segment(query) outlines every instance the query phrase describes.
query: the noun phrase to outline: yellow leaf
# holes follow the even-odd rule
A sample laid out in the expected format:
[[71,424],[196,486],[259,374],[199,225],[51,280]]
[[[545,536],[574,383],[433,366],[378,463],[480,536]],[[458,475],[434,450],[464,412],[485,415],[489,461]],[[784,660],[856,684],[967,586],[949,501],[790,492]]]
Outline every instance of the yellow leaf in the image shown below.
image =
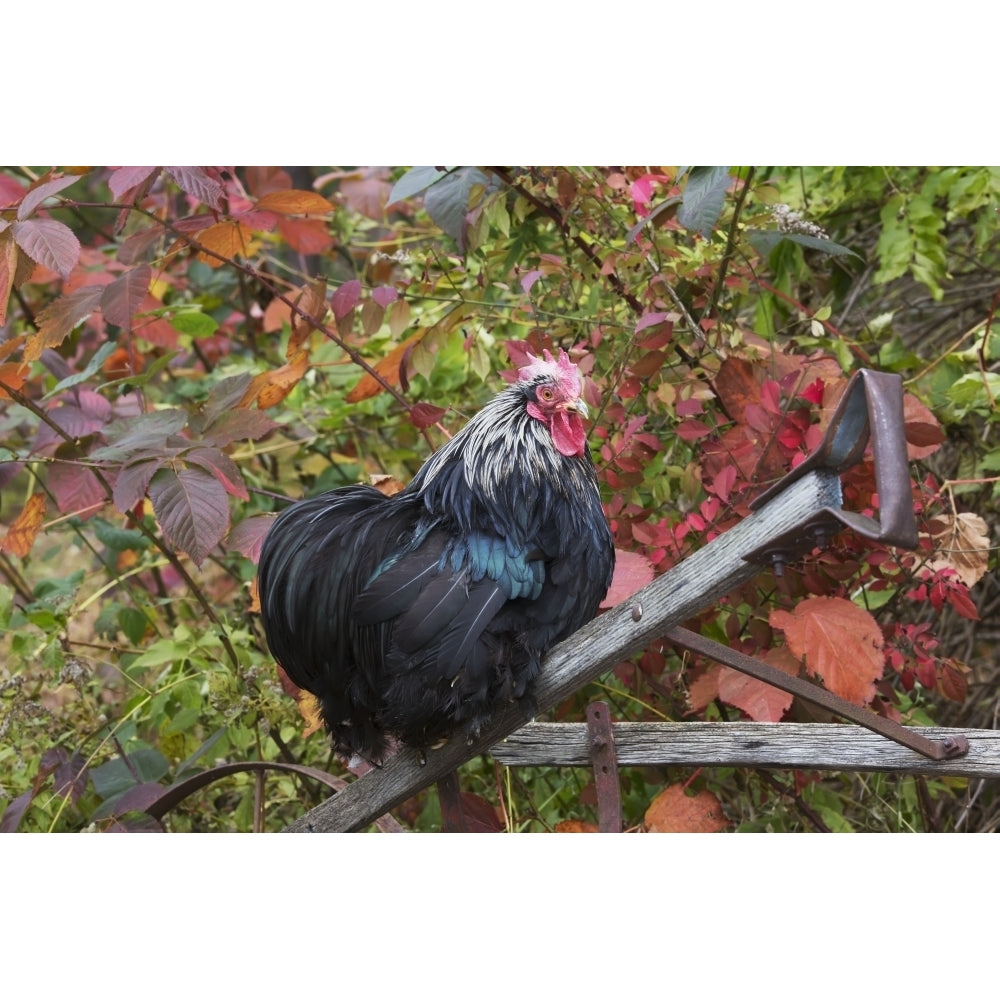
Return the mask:
[[30,552],[44,518],[46,503],[44,494],[37,493],[31,496],[3,539],[0,543],[0,551],[23,558]]
[[309,692],[302,690],[297,700],[297,704],[299,712],[306,724],[302,734],[304,739],[323,728],[320,704],[317,698]]
[[271,212],[281,215],[289,215],[326,214],[334,211],[334,205],[317,193],[309,191],[291,190],[276,190],[265,195],[257,202],[256,209]]

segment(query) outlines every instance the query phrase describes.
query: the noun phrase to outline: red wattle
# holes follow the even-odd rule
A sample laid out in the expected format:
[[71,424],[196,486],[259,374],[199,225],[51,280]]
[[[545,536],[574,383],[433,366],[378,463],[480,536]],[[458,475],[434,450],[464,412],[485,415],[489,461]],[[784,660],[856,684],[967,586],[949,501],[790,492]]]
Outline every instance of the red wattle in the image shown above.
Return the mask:
[[558,451],[566,457],[583,456],[586,445],[586,436],[582,421],[578,414],[561,411],[555,411],[552,416],[550,425],[553,441]]

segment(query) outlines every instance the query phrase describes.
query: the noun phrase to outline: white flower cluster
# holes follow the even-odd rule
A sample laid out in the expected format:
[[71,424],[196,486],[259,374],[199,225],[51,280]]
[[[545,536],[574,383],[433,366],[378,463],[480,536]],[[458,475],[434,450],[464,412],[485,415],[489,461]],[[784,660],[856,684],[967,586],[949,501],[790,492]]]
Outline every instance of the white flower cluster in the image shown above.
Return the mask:
[[824,239],[829,239],[827,232],[819,226],[802,218],[801,214],[791,209],[787,204],[779,203],[772,206],[771,212],[781,232],[803,234]]

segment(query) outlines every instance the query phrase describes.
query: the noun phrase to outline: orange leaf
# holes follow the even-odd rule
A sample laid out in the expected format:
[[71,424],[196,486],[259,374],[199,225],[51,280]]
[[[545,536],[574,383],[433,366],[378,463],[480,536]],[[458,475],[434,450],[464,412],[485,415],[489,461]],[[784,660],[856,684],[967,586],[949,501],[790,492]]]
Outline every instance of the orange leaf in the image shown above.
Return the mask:
[[710,792],[706,790],[691,796],[686,795],[683,785],[676,784],[668,787],[655,798],[645,813],[645,825],[648,832],[661,833],[712,833],[724,831],[729,825],[718,799]]
[[872,615],[846,599],[833,597],[813,597],[800,602],[791,613],[780,610],[771,611],[770,624],[783,631],[789,648],[798,657],[803,660],[808,671],[821,679],[830,691],[856,704],[868,704],[875,696],[875,681],[881,678],[884,672],[883,637],[881,630]]
[[904,424],[907,447],[907,457],[910,462],[925,458],[938,450],[946,439],[939,421],[934,415],[921,401],[907,392],[904,396]]
[[257,203],[256,208],[263,211],[268,211],[281,215],[327,214],[334,211],[334,205],[317,193],[309,191],[293,190],[275,190],[263,196]]
[[598,827],[594,824],[578,820],[566,820],[557,823],[554,827],[554,832],[561,833],[598,833]]
[[[423,338],[426,331],[421,330],[397,346],[374,366],[375,371],[389,384],[395,386],[400,385],[400,368],[404,358]],[[384,386],[371,375],[367,371],[348,394],[346,400],[352,403],[373,397],[384,390]]]
[[[198,234],[198,241],[205,249],[227,259],[231,259],[237,255],[245,257],[251,256],[258,244],[249,228],[240,222],[224,221],[210,226]],[[199,251],[196,258],[214,268],[221,266],[224,262],[211,254]]]
[[304,219],[283,217],[278,220],[277,227],[279,232],[292,249],[304,254],[318,254],[326,252],[334,246],[334,240],[328,229],[328,223],[322,219],[310,218]]
[[[0,364],[0,398],[6,398],[10,395],[5,390],[5,386],[15,391],[20,391],[26,381],[30,370],[28,365],[23,362],[9,362]],[[19,336],[16,340],[22,340]]]
[[29,554],[44,518],[46,505],[45,494],[37,493],[31,496],[3,539],[0,543],[0,551],[23,558]]
[[321,322],[327,313],[328,307],[326,299],[326,279],[318,279],[308,283],[303,287],[295,301],[295,306],[302,312],[292,312],[291,317],[292,330],[285,356],[290,359],[293,355],[298,353],[298,349],[313,331],[314,327],[300,314],[303,313],[317,323]]
[[394,476],[386,474],[373,474],[369,476],[371,485],[385,496],[392,496],[400,492],[404,489],[404,484]]
[[264,372],[254,377],[237,406],[241,408],[248,408],[255,400],[259,409],[263,409],[273,406],[282,401],[302,378],[308,369],[308,352],[300,350],[284,365],[276,369]]

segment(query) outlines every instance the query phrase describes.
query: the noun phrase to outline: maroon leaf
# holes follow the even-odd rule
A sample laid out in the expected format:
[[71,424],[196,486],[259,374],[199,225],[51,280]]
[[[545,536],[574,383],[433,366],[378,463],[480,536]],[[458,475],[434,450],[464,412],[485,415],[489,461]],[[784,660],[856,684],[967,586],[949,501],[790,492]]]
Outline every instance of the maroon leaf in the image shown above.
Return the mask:
[[331,298],[331,309],[336,319],[341,320],[351,312],[357,303],[361,295],[362,286],[360,280],[352,280],[346,282],[335,291]]
[[24,198],[18,209],[17,217],[21,220],[27,219],[44,200],[61,190],[76,182],[79,178],[74,176],[64,177],[49,180],[32,188]]
[[246,518],[230,530],[226,538],[226,546],[254,562],[258,561],[263,543],[274,521],[274,515],[258,515]]
[[181,455],[187,463],[196,465],[208,471],[216,477],[227,493],[236,496],[245,501],[249,501],[249,495],[242,476],[234,461],[221,450],[207,448],[196,448]]
[[395,288],[386,285],[382,285],[375,288],[372,293],[373,300],[381,307],[386,308],[398,299],[398,294]]
[[152,256],[152,252],[163,236],[165,231],[164,227],[158,223],[148,228],[135,233],[125,239],[118,251],[118,260],[125,265],[131,265]]
[[112,815],[121,816],[129,812],[137,811],[141,812],[161,798],[165,788],[156,782],[144,782],[129,789],[120,796],[114,803]]
[[156,171],[162,168],[155,166],[128,166],[118,168],[112,172],[108,182],[111,191],[116,200],[122,200],[127,193],[135,189],[150,177]]
[[6,808],[0,821],[0,833],[12,833],[16,831],[24,815],[34,796],[34,790],[28,790],[12,801]]
[[152,477],[162,464],[160,460],[150,459],[137,462],[124,466],[119,473],[113,489],[113,500],[116,508],[122,513],[126,513],[134,507],[145,495]]
[[206,440],[220,447],[224,447],[235,441],[246,440],[256,440],[265,435],[278,426],[274,420],[261,410],[233,410],[224,413],[207,428],[203,433]]
[[95,513],[107,498],[104,490],[91,469],[80,465],[57,461],[50,464],[47,483],[56,500],[59,510],[64,513],[74,512],[84,519]]
[[143,264],[126,272],[104,288],[101,298],[101,308],[106,320],[126,330],[130,330],[132,318],[140,308],[146,296],[152,276],[152,270],[148,265]]
[[57,347],[73,329],[90,315],[99,304],[105,288],[99,285],[92,285],[79,288],[53,301],[37,315],[38,333],[30,352],[26,347],[25,354],[26,360],[37,360],[44,349]]
[[89,771],[86,760],[82,755],[75,751],[69,756],[63,750],[63,756],[54,772],[54,791],[56,795],[63,796],[68,795],[71,802],[75,804],[83,794],[89,780]]
[[409,413],[410,420],[417,429],[424,429],[436,423],[447,411],[446,409],[426,403],[418,403],[411,407]]
[[11,227],[12,232],[17,243],[33,261],[59,273],[65,280],[76,264],[81,250],[80,242],[70,228],[57,220],[41,218],[15,222]]
[[160,468],[150,482],[149,493],[157,519],[168,541],[175,547],[183,551],[199,566],[224,535],[229,521],[229,511],[226,491],[214,476],[200,469],[188,468],[175,472],[170,469]]
[[168,166],[164,169],[188,195],[214,209],[221,209],[224,191],[218,180],[214,177],[203,167]]

